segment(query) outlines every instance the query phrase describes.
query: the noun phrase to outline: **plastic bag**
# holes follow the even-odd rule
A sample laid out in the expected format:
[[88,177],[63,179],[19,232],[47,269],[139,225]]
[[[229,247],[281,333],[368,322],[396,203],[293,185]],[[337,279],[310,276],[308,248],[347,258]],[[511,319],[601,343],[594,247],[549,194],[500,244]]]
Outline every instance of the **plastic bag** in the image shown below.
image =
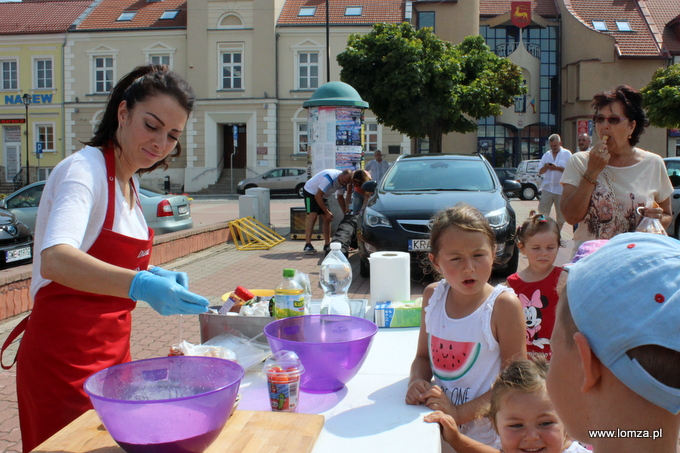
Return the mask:
[[231,349],[217,345],[208,345],[207,343],[202,345],[196,345],[189,343],[185,340],[178,345],[172,347],[174,355],[197,356],[215,357],[238,362],[236,353]]
[[[663,235],[668,236],[660,221],[658,218],[647,217],[643,217],[637,227],[635,232],[643,232]],[[660,206],[652,199],[647,199],[645,206],[646,209],[655,208]],[[639,208],[638,209],[637,213],[640,213]]]
[[251,367],[261,362],[271,354],[271,350],[268,345],[260,343],[255,341],[261,334],[251,339],[248,338],[239,332],[235,331],[232,333],[227,333],[216,336],[205,342],[203,346],[212,346],[219,347],[233,351],[236,356],[236,361],[247,370]]

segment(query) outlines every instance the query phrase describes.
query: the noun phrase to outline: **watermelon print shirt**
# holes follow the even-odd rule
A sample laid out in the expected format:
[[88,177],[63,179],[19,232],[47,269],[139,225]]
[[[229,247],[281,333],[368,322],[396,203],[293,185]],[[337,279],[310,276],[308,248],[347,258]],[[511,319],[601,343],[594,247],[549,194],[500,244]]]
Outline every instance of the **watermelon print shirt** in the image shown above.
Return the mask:
[[[425,319],[430,355],[430,363],[434,377],[434,383],[442,388],[454,405],[459,405],[480,396],[490,389],[501,368],[500,348],[492,333],[491,326],[491,317],[496,299],[501,292],[513,290],[503,285],[496,286],[490,295],[475,312],[463,318],[457,319],[450,318],[446,313],[445,301],[450,287],[446,280],[440,280],[425,310]],[[460,432],[489,446],[497,443],[498,438],[489,421],[485,419],[473,421],[459,427]]]
[[515,292],[518,296],[522,305],[526,322],[526,344],[528,353],[543,354],[549,360],[551,356],[550,339],[554,327],[556,308],[559,296],[556,289],[557,283],[562,272],[562,268],[556,266],[551,273],[544,279],[536,282],[524,282],[517,273],[513,274],[507,279],[507,283]]

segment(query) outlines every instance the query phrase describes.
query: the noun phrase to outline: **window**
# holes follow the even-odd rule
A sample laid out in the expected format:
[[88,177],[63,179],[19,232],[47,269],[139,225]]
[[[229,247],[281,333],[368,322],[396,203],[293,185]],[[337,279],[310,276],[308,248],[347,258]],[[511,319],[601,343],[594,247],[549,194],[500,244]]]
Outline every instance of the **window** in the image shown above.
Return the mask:
[[125,11],[120,14],[120,15],[117,20],[118,21],[131,21],[135,16],[136,15],[136,11]]
[[361,16],[362,14],[362,6],[347,6],[345,10],[345,16]]
[[373,152],[379,149],[379,125],[374,122],[365,122],[365,136],[366,152]]
[[229,51],[231,52],[222,52],[222,62],[221,89],[242,89],[242,52]]
[[298,143],[297,150],[298,153],[308,153],[308,123],[297,123],[297,134],[296,138]]
[[171,20],[176,18],[179,13],[179,10],[167,10],[162,13],[160,20]]
[[1,85],[0,88],[3,90],[14,90],[18,89],[17,61],[2,61],[0,70],[0,81]]
[[96,57],[94,60],[94,76],[95,84],[94,91],[97,93],[106,93],[111,91],[113,87],[114,74],[113,73],[113,64],[114,60],[113,57]]
[[435,26],[435,12],[430,12],[424,11],[426,12],[417,12],[418,22],[418,29],[426,28],[427,27],[431,27],[434,32]]
[[594,29],[598,31],[608,31],[607,26],[605,21],[601,20],[593,20],[592,23]]
[[298,88],[303,90],[306,89],[316,89],[319,85],[319,52],[300,52],[298,55]]
[[52,59],[36,59],[35,62],[35,88],[40,89],[53,88],[53,80]]
[[308,17],[313,16],[314,16],[316,11],[316,7],[301,7],[298,16]]
[[516,113],[525,113],[526,111],[526,95],[520,95],[522,96],[517,96],[515,97],[514,110]]
[[55,144],[54,129],[54,124],[42,124],[36,123],[35,126],[37,142],[43,143],[43,152],[56,152]]
[[170,67],[170,55],[164,54],[161,54],[157,55],[151,55],[149,56],[149,60],[150,64],[159,65],[164,65]]
[[627,20],[617,20],[616,23],[618,31],[627,32],[633,32],[632,28],[630,24]]
[[399,145],[388,145],[388,154],[401,154],[401,146]]

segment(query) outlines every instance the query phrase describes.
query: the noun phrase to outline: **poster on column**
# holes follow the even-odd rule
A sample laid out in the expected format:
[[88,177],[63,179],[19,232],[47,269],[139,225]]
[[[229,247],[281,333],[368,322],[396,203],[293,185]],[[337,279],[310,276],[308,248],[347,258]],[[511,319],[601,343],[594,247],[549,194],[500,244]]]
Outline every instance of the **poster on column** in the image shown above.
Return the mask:
[[342,170],[347,169],[359,169],[362,153],[362,109],[357,107],[329,106],[309,107],[309,135],[311,158],[311,174],[313,175],[325,169],[334,168]]

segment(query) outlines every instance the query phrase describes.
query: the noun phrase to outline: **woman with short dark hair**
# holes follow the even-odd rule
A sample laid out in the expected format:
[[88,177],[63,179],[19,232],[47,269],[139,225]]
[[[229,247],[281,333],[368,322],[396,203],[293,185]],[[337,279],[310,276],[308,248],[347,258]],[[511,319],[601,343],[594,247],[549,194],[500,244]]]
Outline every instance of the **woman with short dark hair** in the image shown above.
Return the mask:
[[[641,219],[640,213],[645,216],[659,219],[665,229],[671,222],[671,195],[673,191],[663,160],[659,155],[635,147],[648,122],[642,108],[642,94],[628,85],[620,85],[613,90],[595,94],[592,104],[595,111],[593,119],[599,139],[589,151],[573,154],[566,167],[561,182],[564,187],[561,203],[562,212],[567,222],[580,225],[574,233],[574,252],[584,241],[598,239],[609,239],[620,233],[634,231]],[[655,207],[644,208],[649,203]]]

